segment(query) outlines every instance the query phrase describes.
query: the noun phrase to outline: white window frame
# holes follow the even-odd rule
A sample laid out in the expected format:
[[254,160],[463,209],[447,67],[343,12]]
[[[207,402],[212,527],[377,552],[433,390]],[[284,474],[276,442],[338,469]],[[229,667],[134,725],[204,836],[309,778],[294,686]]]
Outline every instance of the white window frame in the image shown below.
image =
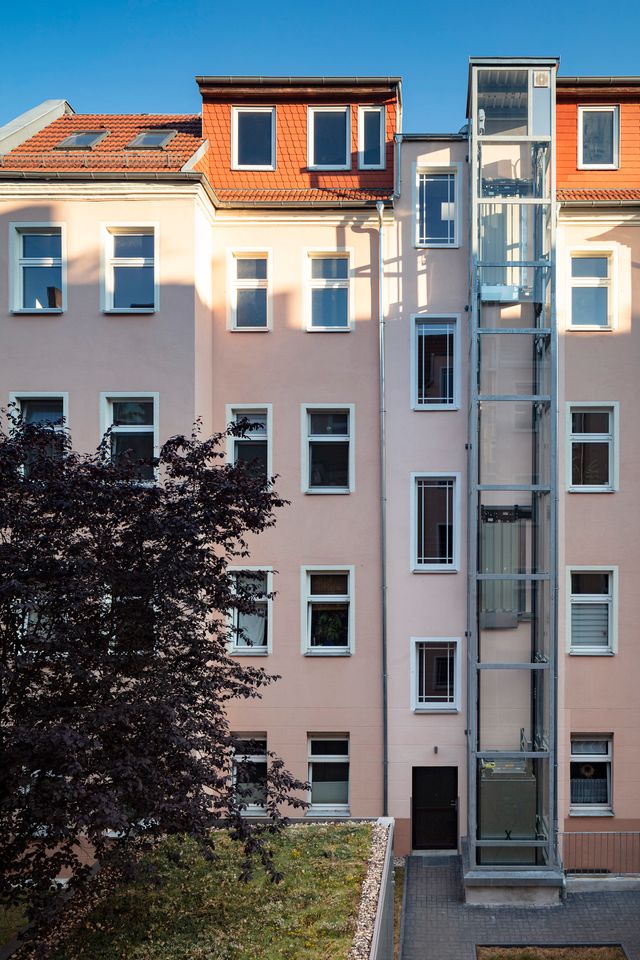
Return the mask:
[[[358,108],[358,168],[364,170],[381,170],[386,169],[386,107],[383,105],[360,105]],[[364,133],[365,129],[364,118],[365,114],[371,112],[379,113],[381,117],[380,142],[380,154],[381,162],[378,164],[366,164],[364,158],[365,150]]]
[[[148,400],[153,402],[153,432],[154,442],[153,453],[154,457],[158,457],[160,452],[159,431],[159,392],[149,391],[105,391],[100,393],[100,429],[102,438],[108,429],[113,426],[113,401],[132,400]],[[151,432],[147,425],[125,427],[125,432],[132,432],[147,433]],[[158,480],[158,468],[154,468],[155,481],[147,480],[135,481],[140,485],[148,485]]]
[[[589,816],[613,816],[613,736],[609,734],[572,734],[570,736],[569,778],[571,790],[571,762],[595,762],[608,764],[608,802],[604,804],[581,804],[571,803],[569,789],[569,798],[570,804],[569,815],[582,817]],[[573,754],[573,745],[574,741],[595,741],[606,741],[608,749],[606,754]]]
[[[100,310],[105,313],[126,314],[152,314],[160,310],[160,269],[159,222],[120,222],[105,223],[101,225],[102,236],[101,281],[100,287],[101,291]],[[117,308],[113,306],[114,294],[114,267],[121,265],[131,267],[154,266],[154,306],[149,308]],[[152,264],[147,258],[115,258],[113,254],[113,237],[122,234],[143,234],[152,235],[154,239],[154,255]]]
[[[67,310],[67,268],[66,223],[59,221],[21,221],[9,223],[9,246],[10,250],[8,280],[10,309],[12,314],[61,314]],[[61,267],[61,292],[62,306],[53,308],[23,307],[23,275],[22,268],[27,265],[50,267]],[[51,233],[55,231],[60,233],[61,243],[61,258],[51,258],[26,259],[22,257],[22,236],[27,233],[36,234]]]
[[[230,425],[236,422],[236,416],[240,415],[250,420],[252,414],[266,414],[267,469],[268,478],[273,476],[272,439],[273,408],[271,403],[233,403],[226,404],[225,411],[226,423]],[[236,437],[228,436],[226,442],[226,454],[227,462],[233,464],[235,460],[235,445]]]
[[[228,306],[227,311],[227,329],[232,332],[245,333],[267,333],[272,331],[272,281],[271,276],[272,248],[253,248],[235,247],[228,250],[227,261]],[[237,326],[237,289],[266,289],[266,326]],[[262,259],[266,261],[266,280],[238,280],[237,273],[237,261],[243,259]]]
[[[616,329],[618,321],[618,244],[600,244],[591,246],[584,245],[571,247],[568,251],[568,260],[567,273],[568,283],[566,288],[568,298],[566,331],[581,331],[604,332]],[[572,290],[574,286],[579,287],[606,287],[608,291],[608,323],[604,326],[572,323]],[[572,273],[572,261],[574,257],[595,258],[607,258],[609,265],[608,278],[573,278]]]
[[[618,401],[606,401],[602,402],[592,401],[581,402],[569,400],[566,404],[566,433],[567,437],[566,452],[566,487],[568,492],[575,493],[609,493],[618,491],[619,487],[619,409],[620,405]],[[609,483],[601,485],[574,485],[572,481],[572,451],[574,442],[588,442],[589,438],[608,442],[609,458]],[[574,433],[572,427],[572,413],[582,410],[605,411],[609,413],[610,431],[606,434],[588,434]]]
[[[267,607],[267,642],[265,648],[238,646],[233,638],[233,632],[228,648],[230,653],[234,656],[254,656],[263,657],[272,654],[273,626],[273,599],[269,596],[266,601]],[[230,573],[241,575],[246,572],[253,573],[265,573],[267,593],[273,593],[273,567],[265,565],[234,565],[227,568]],[[232,632],[237,623],[237,612],[232,610],[228,615],[229,626]]]
[[[232,780],[234,791],[235,792],[237,782],[236,759],[256,763],[264,763],[265,768],[268,772],[268,738],[266,733],[247,733],[243,732],[237,733],[233,732],[234,739],[241,740],[251,740],[264,742],[265,746],[265,754],[233,754],[232,769]],[[242,816],[247,817],[262,817],[266,815],[266,806],[255,804],[248,804],[242,812]]]
[[[566,600],[566,619],[565,623],[566,651],[573,656],[608,656],[615,655],[618,651],[619,569],[617,565],[593,565],[571,565],[566,568],[565,590]],[[609,603],[608,640],[608,647],[598,647],[572,646],[572,609],[573,603],[605,602]],[[571,581],[571,573],[590,573],[589,572],[609,574],[610,591],[608,599],[605,595],[592,595],[584,594],[574,595],[578,598],[574,601],[572,592]]]
[[[310,495],[345,495],[355,492],[355,404],[343,403],[302,403],[301,408],[301,492]],[[334,439],[326,437],[322,438],[328,443],[349,441],[349,483],[347,487],[337,487],[315,488],[310,485],[310,443],[313,435],[309,433],[309,413],[325,412],[329,413],[344,412],[348,414],[349,433],[344,435],[336,435]]]
[[[412,182],[413,196],[414,224],[414,246],[419,249],[457,249],[461,247],[461,213],[462,199],[461,195],[463,178],[462,173],[462,163],[456,162],[447,164],[422,164],[416,163],[412,164],[413,172]],[[452,174],[454,178],[454,222],[453,241],[444,243],[424,242],[420,240],[420,201],[419,176],[429,174]]]
[[[410,399],[411,408],[416,411],[426,412],[433,411],[452,411],[459,410],[461,405],[461,351],[460,342],[461,320],[460,314],[432,313],[411,315],[411,346],[410,350],[411,362],[410,387],[411,392]],[[454,338],[453,373],[454,384],[453,399],[452,403],[419,403],[418,397],[418,326],[420,322],[435,323],[439,320],[454,322]]]
[[[351,744],[349,735],[327,734],[328,735],[314,734],[308,734],[308,780],[310,787],[308,798],[310,806],[304,815],[308,817],[341,817],[350,815],[351,777]],[[311,804],[313,777],[313,762],[328,763],[346,763],[349,768],[349,774],[347,782],[347,795],[348,799],[346,804]],[[348,746],[348,754],[332,754],[312,755],[311,744],[316,740],[347,742]]]
[[[321,565],[305,565],[301,567],[301,651],[304,656],[319,657],[341,657],[354,655],[355,649],[355,565],[323,564]],[[344,647],[310,647],[311,602],[330,602],[340,595],[312,595],[310,591],[310,575],[315,573],[326,574],[348,574],[348,580],[349,592],[347,596],[349,605],[348,620],[348,644]]]
[[[586,170],[611,169],[619,169],[620,163],[620,106],[611,104],[598,105],[594,104],[578,105],[578,124],[577,139],[578,143],[577,168]],[[583,120],[584,114],[591,112],[609,112],[613,114],[613,162],[609,164],[583,164],[584,129]]]
[[[248,106],[232,106],[232,145],[231,168],[235,170],[275,171],[277,162],[276,155],[276,106]],[[264,165],[247,165],[238,163],[238,116],[243,113],[270,113],[272,118],[271,139],[271,147],[272,163]]]
[[[353,264],[354,260],[352,248],[340,247],[335,249],[319,248],[308,248],[303,251],[303,275],[305,279],[305,305],[304,310],[306,331],[312,333],[323,333],[342,334],[351,332],[354,327],[354,313]],[[312,326],[312,290],[322,288],[346,288],[348,293],[347,318],[347,325],[340,327]],[[342,259],[346,260],[348,266],[346,279],[335,280],[313,279],[311,263],[313,259]]]
[[[307,167],[311,170],[351,170],[351,106],[337,104],[322,106],[307,106]],[[314,145],[315,114],[323,112],[343,112],[346,116],[346,150],[345,163],[340,165],[315,164]]]
[[[411,473],[410,478],[411,485],[410,500],[410,570],[414,573],[459,573],[460,565],[461,513],[461,472],[439,472],[419,472]],[[418,542],[417,529],[417,482],[421,479],[454,480],[453,505],[453,562],[449,564],[420,564],[417,560],[417,546]]]
[[[459,713],[461,696],[461,637],[410,637],[411,649],[411,662],[410,671],[411,693],[410,698],[411,708],[414,713]],[[454,660],[454,697],[452,703],[441,703],[423,704],[419,703],[418,690],[419,671],[418,667],[419,645],[440,645],[446,643],[455,645]]]
[[63,411],[64,426],[60,427],[54,426],[53,429],[57,432],[69,429],[68,417],[69,399],[69,393],[64,391],[11,391],[8,396],[9,402],[17,404],[19,409],[21,409],[21,401],[31,399],[62,399]]

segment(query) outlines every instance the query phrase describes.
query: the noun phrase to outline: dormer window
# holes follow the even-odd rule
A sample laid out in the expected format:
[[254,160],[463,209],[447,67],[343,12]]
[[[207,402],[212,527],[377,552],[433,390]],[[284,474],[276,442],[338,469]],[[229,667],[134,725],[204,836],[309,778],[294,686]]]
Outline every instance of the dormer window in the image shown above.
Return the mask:
[[342,170],[351,169],[350,140],[350,107],[310,107],[308,115],[308,163],[310,168],[320,170],[338,169]]
[[619,165],[619,109],[617,105],[589,106],[578,106],[578,169],[617,169]]
[[142,131],[127,145],[127,149],[163,149],[175,136],[177,131],[173,130],[152,130],[148,131]]
[[276,166],[276,112],[274,107],[232,107],[232,169],[275,170]]
[[91,131],[82,130],[72,134],[56,145],[56,149],[91,149],[108,136],[109,131],[105,130]]

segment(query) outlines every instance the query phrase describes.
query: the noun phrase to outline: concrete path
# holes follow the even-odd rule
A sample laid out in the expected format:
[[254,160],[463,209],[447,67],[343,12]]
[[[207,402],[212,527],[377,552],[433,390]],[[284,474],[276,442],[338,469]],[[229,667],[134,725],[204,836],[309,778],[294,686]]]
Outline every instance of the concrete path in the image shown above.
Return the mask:
[[462,900],[461,865],[459,857],[409,857],[407,863],[406,913],[404,919],[404,942],[400,960],[476,960],[475,945],[594,944],[621,944],[630,960],[640,960],[640,891],[569,894],[561,905],[548,907],[488,907],[468,906]]

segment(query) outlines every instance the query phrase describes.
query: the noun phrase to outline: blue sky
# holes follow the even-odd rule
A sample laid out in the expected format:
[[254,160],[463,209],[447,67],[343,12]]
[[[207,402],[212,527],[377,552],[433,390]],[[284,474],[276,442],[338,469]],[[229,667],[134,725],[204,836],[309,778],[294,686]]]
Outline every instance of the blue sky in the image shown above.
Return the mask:
[[115,0],[105,3],[77,0],[5,2],[2,6],[2,37],[0,41],[0,124],[47,98],[67,98],[77,112],[199,112],[199,96],[193,77],[198,74],[402,75],[404,79],[404,129],[408,132],[458,131],[464,120],[468,55],[560,56],[562,74],[639,74],[640,3],[636,0],[618,0],[609,4],[587,0],[556,0],[552,3],[421,0],[304,0],[295,4],[287,0],[238,0],[222,3],[215,0]]

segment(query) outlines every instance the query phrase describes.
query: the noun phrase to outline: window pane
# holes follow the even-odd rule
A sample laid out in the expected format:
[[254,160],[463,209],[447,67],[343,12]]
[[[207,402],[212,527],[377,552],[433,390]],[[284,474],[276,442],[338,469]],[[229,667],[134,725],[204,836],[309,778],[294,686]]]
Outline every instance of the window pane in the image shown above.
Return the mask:
[[310,576],[310,591],[311,595],[326,595],[347,596],[349,591],[348,586],[349,575],[346,573],[312,573]]
[[614,111],[589,111],[582,112],[583,150],[582,163],[587,165],[596,164],[614,164]]
[[572,740],[571,747],[571,751],[572,755],[608,755],[608,741],[603,739],[597,739],[589,740],[586,739],[582,740]]
[[418,335],[417,348],[417,402],[421,404],[452,404],[454,399],[454,323],[444,321],[437,323],[418,323],[417,328]]
[[455,645],[448,643],[443,644],[421,643],[416,646],[418,687],[417,694],[417,705],[426,705],[434,703],[451,704],[455,701],[454,681],[455,673]]
[[113,236],[114,250],[114,256],[117,258],[136,258],[153,259],[154,255],[154,234],[116,234]]
[[76,148],[88,148],[93,146],[98,140],[102,138],[106,131],[85,131],[72,134],[57,145],[57,148],[65,149]]
[[594,572],[573,572],[571,575],[571,590],[572,594],[602,595],[609,595],[609,583],[610,575],[606,572],[592,571]]
[[256,289],[237,289],[236,294],[236,327],[242,328],[253,327],[265,328],[267,324],[267,291],[263,288]]
[[114,400],[112,404],[113,422],[115,426],[124,425],[153,425],[153,401],[145,400]]
[[312,289],[312,327],[345,328],[349,325],[348,310],[348,290],[343,288]]
[[348,162],[347,153],[347,111],[316,111],[313,116],[314,131],[313,138],[313,165],[343,166]]
[[345,257],[313,257],[311,260],[311,274],[313,279],[348,279],[348,274],[349,260]]
[[446,244],[453,244],[455,240],[455,213],[454,174],[421,174],[419,184],[419,205],[420,213],[419,242],[423,243]]
[[609,442],[574,442],[572,444],[572,485],[598,485],[603,486],[609,484]]
[[114,267],[114,276],[113,306],[117,309],[154,308],[154,268],[150,267]]
[[265,280],[267,277],[267,260],[264,256],[259,258],[239,257],[236,258],[237,274],[237,279],[242,280]]
[[315,436],[318,435],[348,435],[349,431],[348,422],[349,415],[345,412],[340,412],[336,413],[310,413],[310,434]]
[[609,603],[579,603],[573,602],[571,608],[571,645],[587,647],[607,647],[609,643]]
[[572,277],[608,278],[608,257],[572,257]]
[[237,738],[235,749],[237,755],[243,756],[255,755],[253,756],[266,755],[267,751],[267,742],[263,739],[254,739],[247,737]]
[[25,258],[61,258],[61,235],[59,231],[55,233],[48,234],[22,233],[22,256]]
[[139,133],[128,146],[129,148],[152,147],[163,147],[172,137],[175,131],[150,131]]
[[610,415],[608,411],[590,410],[574,410],[572,413],[572,431],[575,433],[597,433],[604,434],[609,433],[609,419]]
[[154,479],[154,470],[152,461],[154,456],[154,439],[152,433],[128,433],[120,432],[111,435],[112,462],[116,463],[143,460],[148,462],[136,466],[135,474],[139,479],[148,480]]
[[253,113],[247,112],[238,112],[237,117],[238,142],[237,147],[237,160],[239,165],[252,166],[273,166],[272,145],[272,124],[273,116],[271,112],[262,111]]
[[587,760],[583,762],[571,762],[570,767],[570,798],[572,804],[609,804],[609,762],[593,762]]
[[266,802],[266,787],[267,771],[266,762],[260,761],[246,761],[236,764],[236,786],[238,797],[243,803],[258,806],[264,806]]
[[313,739],[310,743],[310,754],[313,756],[348,756],[349,752],[349,741],[346,739]]
[[604,287],[572,287],[572,316],[571,321],[573,325],[587,325],[604,327],[608,325],[608,290]]
[[267,440],[236,439],[235,444],[235,458],[237,463],[244,463],[251,466],[251,472],[258,476],[266,477],[268,468],[267,457]]
[[34,399],[24,399],[20,401],[20,408],[22,416],[25,422],[35,424],[60,423],[63,418],[63,401],[60,399],[50,398]]
[[267,647],[267,626],[268,622],[267,603],[257,602],[255,613],[246,613],[238,612],[237,619],[237,627],[242,633],[237,633],[234,639],[237,646],[251,649],[252,647],[263,648]]
[[113,624],[113,637],[117,654],[149,652],[153,650],[155,645],[155,615],[153,607],[147,599],[125,595],[121,595],[112,598]]
[[348,631],[349,607],[348,603],[320,603],[314,602],[311,606],[311,629],[310,644],[312,648],[335,647],[348,647],[349,640]]
[[416,483],[417,517],[417,564],[453,564],[453,496],[454,480],[418,479]]
[[334,763],[315,760],[312,765],[312,781],[311,800],[312,804],[327,804],[346,805],[348,801],[349,764],[342,762]]
[[363,161],[365,165],[378,165],[382,162],[381,157],[381,133],[382,111],[371,111],[365,111],[362,116],[364,124],[364,142]]
[[245,430],[245,434],[253,438],[262,437],[266,436],[267,428],[267,414],[250,411],[244,412],[235,412],[235,422],[248,421]]
[[22,307],[26,309],[62,309],[61,267],[23,267],[23,300]]
[[349,442],[342,443],[310,442],[309,447],[310,470],[309,487],[334,487],[347,488],[349,484]]

